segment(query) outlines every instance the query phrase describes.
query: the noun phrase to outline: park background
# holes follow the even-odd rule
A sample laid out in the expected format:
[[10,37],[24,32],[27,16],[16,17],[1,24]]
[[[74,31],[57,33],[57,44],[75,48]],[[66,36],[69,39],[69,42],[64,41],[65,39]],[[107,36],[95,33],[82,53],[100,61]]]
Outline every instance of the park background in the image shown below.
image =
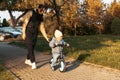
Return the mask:
[[[55,29],[59,29],[63,32],[65,37],[63,38],[71,45],[70,47],[65,49],[65,53],[67,57],[72,58],[76,60],[85,61],[96,64],[101,65],[120,70],[120,57],[119,59],[120,53],[120,47],[119,49],[120,43],[120,17],[120,4],[119,0],[115,0],[111,1],[112,0],[106,0],[110,3],[109,4],[104,2],[101,0],[81,0],[83,1],[75,0],[37,0],[35,3],[35,0],[7,0],[7,4],[5,0],[1,0],[0,5],[0,9],[3,10],[8,10],[10,17],[12,25],[7,24],[3,25],[0,26],[2,27],[7,26],[16,27],[15,24],[15,20],[17,20],[18,19],[14,17],[14,11],[21,11],[22,13],[28,9],[37,8],[37,6],[36,5],[40,3],[44,3],[46,7],[46,12],[44,17],[45,23],[46,31],[50,38],[51,36],[52,38]],[[44,51],[50,52],[50,49],[46,41],[42,38],[40,33],[38,37],[38,41],[36,46],[36,50],[46,52]],[[25,47],[22,41],[21,39],[21,42],[16,42],[14,41],[9,44],[14,45],[12,44],[22,47],[26,48]],[[5,20],[5,24],[8,21],[6,20]],[[22,21],[23,20],[19,21],[22,22]]]

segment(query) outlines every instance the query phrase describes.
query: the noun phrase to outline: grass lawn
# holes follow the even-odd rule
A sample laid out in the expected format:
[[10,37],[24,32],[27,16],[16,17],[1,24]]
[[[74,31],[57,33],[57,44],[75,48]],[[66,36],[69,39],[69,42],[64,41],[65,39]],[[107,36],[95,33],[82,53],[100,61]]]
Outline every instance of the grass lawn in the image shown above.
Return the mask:
[[0,65],[0,80],[15,80],[15,78],[5,69],[4,69],[2,65]]
[[2,64],[4,63],[2,61],[0,57],[0,79],[1,80],[15,80],[15,78],[9,71],[5,69],[3,65],[1,65]]
[[[66,37],[63,39],[71,45],[69,46],[71,47],[65,48],[64,53],[65,53],[67,57],[73,58],[77,60],[86,61],[88,62],[97,64],[109,67],[119,69],[120,71],[120,36],[110,35],[92,35],[88,36],[84,36],[70,37],[72,36],[68,37]],[[50,51],[50,49],[47,42],[43,38],[39,37],[38,40],[36,47],[36,50],[39,51]],[[23,43],[24,42],[13,42],[10,44],[14,44],[20,46],[24,46]]]

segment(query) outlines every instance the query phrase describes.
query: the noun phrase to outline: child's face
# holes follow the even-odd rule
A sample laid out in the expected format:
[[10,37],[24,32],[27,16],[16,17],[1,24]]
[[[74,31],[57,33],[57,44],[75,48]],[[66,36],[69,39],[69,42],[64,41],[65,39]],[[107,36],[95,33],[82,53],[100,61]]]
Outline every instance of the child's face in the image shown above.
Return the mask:
[[62,36],[55,38],[59,41],[61,41],[63,38],[63,36]]

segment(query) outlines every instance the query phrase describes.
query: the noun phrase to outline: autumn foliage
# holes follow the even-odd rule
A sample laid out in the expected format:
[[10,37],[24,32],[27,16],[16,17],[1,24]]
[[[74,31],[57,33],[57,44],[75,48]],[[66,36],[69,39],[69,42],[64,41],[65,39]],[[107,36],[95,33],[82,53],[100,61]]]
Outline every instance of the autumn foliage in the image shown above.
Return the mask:
[[[49,34],[53,34],[52,32],[57,28],[62,30],[66,35],[82,35],[99,34],[112,33],[111,26],[112,23],[115,17],[116,17],[120,18],[120,2],[116,2],[116,0],[114,0],[114,2],[110,4],[109,5],[102,2],[102,0],[84,0],[81,2],[78,0],[1,0],[0,3],[0,9],[3,10],[9,10],[9,13],[11,13],[10,11],[16,10],[20,11],[24,11],[28,9],[32,9],[37,8],[37,5],[41,3],[46,5],[46,10],[45,23],[47,24],[45,24],[47,31]],[[47,10],[50,10],[48,13]]]

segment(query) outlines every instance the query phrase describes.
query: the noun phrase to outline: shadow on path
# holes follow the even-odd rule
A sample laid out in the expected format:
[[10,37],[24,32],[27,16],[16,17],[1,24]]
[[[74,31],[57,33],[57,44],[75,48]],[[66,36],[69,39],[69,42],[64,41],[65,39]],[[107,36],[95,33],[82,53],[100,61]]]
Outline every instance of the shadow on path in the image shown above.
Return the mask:
[[37,68],[40,68],[49,63],[50,59],[46,59],[42,60],[41,59],[35,63],[39,64],[38,65]]
[[79,55],[78,59],[74,61],[70,62],[66,62],[66,72],[73,70],[80,66],[80,64],[84,62],[85,58],[89,57],[91,55],[89,54],[82,54],[80,55]]

